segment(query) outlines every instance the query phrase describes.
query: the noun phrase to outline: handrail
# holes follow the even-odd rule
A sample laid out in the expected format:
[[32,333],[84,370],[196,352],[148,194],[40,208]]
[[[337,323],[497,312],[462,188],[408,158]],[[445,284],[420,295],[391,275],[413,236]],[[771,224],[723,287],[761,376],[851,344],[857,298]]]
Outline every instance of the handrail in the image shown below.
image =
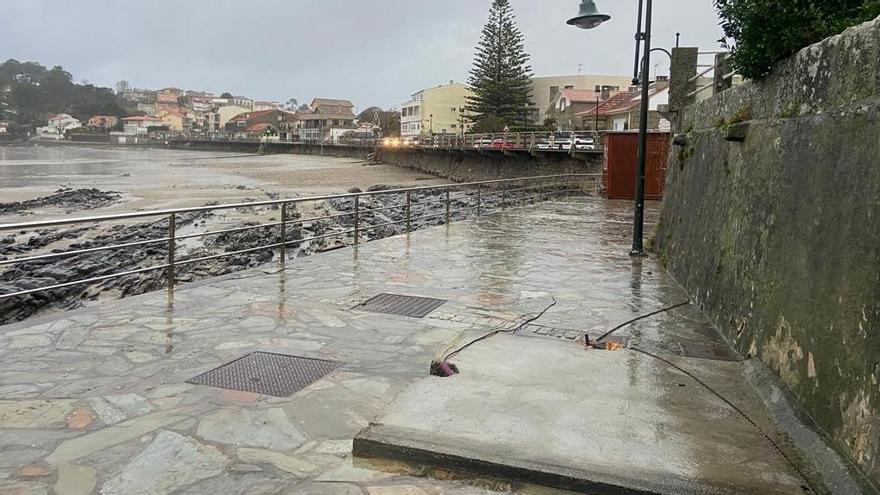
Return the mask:
[[[533,200],[561,191],[571,191],[571,185],[582,179],[593,180],[597,185],[602,175],[580,173],[522,177],[360,192],[183,208],[102,215],[64,219],[0,224],[0,230],[35,230],[47,227],[89,223],[115,222],[123,220],[153,217],[165,217],[168,222],[166,236],[117,244],[28,256],[0,261],[0,266],[13,266],[32,262],[156,244],[167,244],[164,262],[152,266],[122,271],[104,275],[0,294],[0,300],[79,285],[89,284],[152,271],[166,270],[165,278],[168,288],[172,290],[176,279],[175,268],[211,260],[267,250],[281,249],[280,262],[284,264],[286,247],[333,237],[354,235],[354,245],[359,243],[361,233],[386,226],[405,224],[405,233],[412,232],[412,221],[446,217],[446,223],[452,222],[452,213],[473,212],[480,217],[485,210],[487,197],[500,194],[503,198],[510,193],[530,190],[539,192],[528,196]],[[244,208],[280,206],[281,220],[233,228],[195,233],[177,234],[180,214]],[[280,228],[281,242],[273,242],[238,250],[193,258],[176,257],[177,241],[270,228]],[[289,218],[288,207],[299,203],[327,201],[332,199],[353,199],[353,211],[307,218]],[[341,219],[347,217],[352,219],[353,228],[305,238],[287,238],[287,225],[301,225],[318,220]],[[373,212],[404,208],[406,212],[405,218],[377,224],[364,223],[363,214]],[[372,209],[359,198],[405,194],[406,203]],[[477,203],[452,210],[450,204],[474,194]],[[413,198],[413,193],[436,191],[437,199]],[[465,196],[452,196],[449,191],[463,188]],[[495,210],[507,207],[507,200],[500,204],[488,205]],[[420,206],[420,216],[412,216],[413,206]],[[514,199],[524,206],[525,197]],[[544,188],[549,185],[557,188],[548,192]],[[336,225],[347,226],[337,221]]]
[[294,198],[279,200],[271,200],[174,209],[154,210],[130,213],[103,215],[66,219],[0,224],[0,231],[67,225],[79,223],[134,219],[168,215],[173,213],[178,214],[263,206],[320,201],[379,195],[397,194],[436,189],[452,189],[479,185],[507,183],[528,180],[580,177],[597,177],[601,174],[560,174],[552,175],[525,177],[450,184],[386,190],[368,191],[364,192]]

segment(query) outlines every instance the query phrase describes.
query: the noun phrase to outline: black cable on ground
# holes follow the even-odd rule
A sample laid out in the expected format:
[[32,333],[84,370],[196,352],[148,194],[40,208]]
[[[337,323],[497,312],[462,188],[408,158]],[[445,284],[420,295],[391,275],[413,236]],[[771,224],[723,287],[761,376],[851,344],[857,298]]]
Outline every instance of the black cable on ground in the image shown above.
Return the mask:
[[519,325],[511,329],[498,329],[475,339],[452,351],[442,357],[441,362],[445,362],[469,347],[477,343],[502,333],[515,333],[527,325],[539,319],[558,303],[555,297],[551,295],[552,303],[545,308],[538,314],[526,320]]
[[637,317],[620,324],[605,333],[599,337],[595,339],[595,342],[600,342],[612,334],[621,329],[641,320],[663,313],[670,311],[679,307],[685,306],[690,304],[690,301],[686,301],[646,314]]
[[[781,448],[754,420],[738,407],[702,380],[690,372],[669,360],[660,356],[644,350],[636,348],[627,348],[629,350],[651,357],[664,363],[684,374],[696,382],[736,412],[752,426],[777,452],[798,474],[806,483],[810,483],[808,479],[800,468]],[[810,490],[815,492],[811,486]]]
[[[742,410],[702,380],[682,367],[667,359],[639,348],[629,347],[628,350],[648,356],[664,363],[689,377],[715,396],[738,414],[750,424],[777,452],[798,474],[808,484],[809,480],[800,468],[764,430],[749,416]],[[638,321],[690,304],[690,300],[639,316],[616,326],[595,340],[597,342],[603,340],[615,332]],[[810,491],[816,492],[811,486]]]

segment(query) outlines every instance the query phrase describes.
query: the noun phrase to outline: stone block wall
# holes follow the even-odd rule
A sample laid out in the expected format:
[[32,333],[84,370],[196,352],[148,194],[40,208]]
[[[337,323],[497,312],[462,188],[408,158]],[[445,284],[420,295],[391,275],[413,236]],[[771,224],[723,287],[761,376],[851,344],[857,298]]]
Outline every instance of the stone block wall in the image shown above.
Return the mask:
[[667,194],[654,248],[671,273],[682,283],[739,351],[762,361],[777,374],[806,412],[875,484],[880,484],[880,18],[807,48],[779,64],[765,80],[746,83],[682,110],[676,119],[677,134],[668,165]]
[[601,173],[604,156],[601,152],[579,153],[575,157],[567,153],[541,153],[533,155],[525,152],[475,151],[455,151],[400,149],[384,149],[379,155],[382,162],[402,167],[414,169],[433,175],[459,182],[467,182],[522,177],[576,173]]

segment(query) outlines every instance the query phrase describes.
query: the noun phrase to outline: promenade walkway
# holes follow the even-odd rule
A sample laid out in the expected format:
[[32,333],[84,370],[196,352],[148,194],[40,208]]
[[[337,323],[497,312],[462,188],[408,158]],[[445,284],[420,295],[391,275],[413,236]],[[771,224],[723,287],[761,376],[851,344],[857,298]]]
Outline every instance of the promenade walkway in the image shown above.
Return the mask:
[[[585,475],[630,488],[636,477],[710,493],[802,494],[800,477],[758,431],[704,388],[664,363],[630,350],[588,351],[577,341],[584,331],[599,332],[632,317],[686,300],[686,296],[654,259],[629,259],[630,204],[589,199],[546,203],[364,244],[357,250],[341,250],[289,262],[282,272],[277,266],[184,286],[172,295],[158,292],[0,328],[0,494],[337,494],[401,495],[417,494],[559,493],[543,488],[396,461],[353,459],[352,439],[373,422],[440,435],[447,445],[458,445],[457,415],[472,415],[464,424],[476,427],[460,440],[473,450],[490,449],[497,459],[576,465]],[[673,360],[719,389],[774,436],[766,411],[745,383],[743,363],[686,357],[684,348],[707,348],[726,354],[716,333],[695,307],[686,306],[620,330],[630,343]],[[257,351],[332,361],[331,372],[287,398],[186,383],[193,378]],[[512,328],[526,316],[540,311],[557,301],[541,319],[514,335],[502,335],[472,347],[453,360],[463,372],[454,378],[427,377],[430,362],[449,348],[500,327]],[[422,320],[351,309],[380,293],[423,296],[448,300]]]

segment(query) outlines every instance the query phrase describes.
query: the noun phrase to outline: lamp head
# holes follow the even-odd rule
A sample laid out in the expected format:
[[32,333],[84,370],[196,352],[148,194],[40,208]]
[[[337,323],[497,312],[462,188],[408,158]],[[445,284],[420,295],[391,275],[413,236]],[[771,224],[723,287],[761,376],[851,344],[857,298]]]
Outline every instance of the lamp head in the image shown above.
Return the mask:
[[568,20],[567,24],[583,29],[592,29],[611,19],[610,15],[601,13],[599,12],[594,0],[583,0],[580,4],[578,16]]

